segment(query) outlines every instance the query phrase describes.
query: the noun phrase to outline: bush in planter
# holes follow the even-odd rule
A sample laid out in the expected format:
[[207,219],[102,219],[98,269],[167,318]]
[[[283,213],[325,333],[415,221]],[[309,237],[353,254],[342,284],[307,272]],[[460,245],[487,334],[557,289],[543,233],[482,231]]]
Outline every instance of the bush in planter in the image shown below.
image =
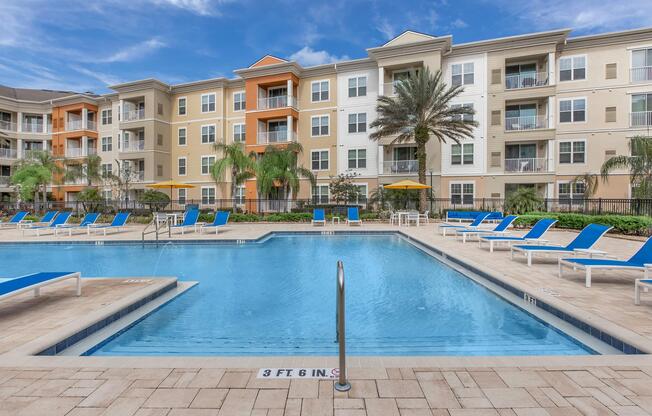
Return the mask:
[[514,214],[520,214],[540,210],[543,206],[543,201],[534,188],[520,188],[509,195],[505,202],[504,211]]

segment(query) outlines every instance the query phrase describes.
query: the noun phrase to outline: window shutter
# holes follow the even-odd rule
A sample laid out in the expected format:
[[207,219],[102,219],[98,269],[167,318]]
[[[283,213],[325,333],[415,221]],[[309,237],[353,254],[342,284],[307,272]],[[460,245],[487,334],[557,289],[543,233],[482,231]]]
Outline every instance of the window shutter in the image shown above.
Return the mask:
[[614,150],[605,150],[605,161],[609,160],[610,159],[615,156],[616,156],[616,151]]
[[158,134],[157,138],[157,142],[159,146],[162,146],[163,144],[163,136],[162,134]]
[[499,193],[491,193],[491,198],[500,198],[501,196],[501,194]]
[[607,79],[616,79],[617,77],[617,64],[615,63],[609,63],[611,64],[606,64],[605,71],[606,80]]
[[500,84],[501,82],[501,69],[493,69],[491,74],[491,82],[493,85]]
[[491,112],[491,125],[495,126],[500,125],[501,125],[501,110],[495,110]]
[[159,115],[163,115],[163,105],[162,103],[158,103],[158,113]]
[[605,110],[605,121],[608,122],[616,122],[617,116],[617,114],[616,107],[606,107]]
[[501,152],[491,152],[491,167],[501,167]]
[[162,177],[163,175],[163,166],[161,165],[157,165],[157,176]]

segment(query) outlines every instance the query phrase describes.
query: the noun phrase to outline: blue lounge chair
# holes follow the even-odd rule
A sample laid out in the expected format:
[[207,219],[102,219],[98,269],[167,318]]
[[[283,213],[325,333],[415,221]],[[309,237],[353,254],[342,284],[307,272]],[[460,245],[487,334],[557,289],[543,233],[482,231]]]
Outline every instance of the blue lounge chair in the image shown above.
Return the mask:
[[197,221],[199,217],[199,210],[195,209],[190,209],[185,212],[182,224],[174,225],[170,226],[171,229],[174,230],[176,229],[181,230],[181,234],[184,234],[186,228],[191,228],[195,231],[197,231],[197,225],[198,227]]
[[35,298],[39,296],[41,287],[69,279],[76,279],[76,295],[81,296],[81,274],[78,272],[43,272],[28,275],[7,280],[0,282],[0,300],[1,300],[29,291],[33,290]]
[[107,231],[115,231],[120,232],[125,226],[128,219],[131,213],[125,212],[118,212],[114,217],[114,218],[110,224],[94,224],[88,227],[88,228],[94,232],[98,231],[102,231],[105,237],[107,235]]
[[203,225],[200,229],[200,233],[206,230],[213,228],[215,229],[215,234],[217,234],[219,229],[225,226],[228,222],[229,217],[231,212],[225,211],[218,211],[215,216],[213,223]]
[[471,236],[477,236],[478,238],[482,235],[499,235],[507,232],[507,230],[519,216],[513,215],[509,215],[496,225],[494,229],[456,229],[456,235],[462,237],[462,242],[465,243],[467,238]]
[[68,231],[69,236],[71,236],[74,230],[85,230],[87,234],[90,234],[90,226],[96,223],[101,214],[97,213],[87,213],[82,220],[80,224],[65,224],[60,226],[55,229],[55,235],[58,235],[59,231]]
[[542,239],[543,236],[558,220],[545,218],[538,221],[537,222],[528,233],[521,237],[500,235],[494,235],[480,236],[479,244],[481,248],[484,241],[489,243],[490,252],[493,252],[494,245],[504,243],[510,246],[514,243],[545,243],[546,241]]
[[346,223],[349,225],[357,224],[358,225],[362,225],[362,221],[359,216],[359,211],[358,207],[348,207],[347,212],[347,216]]
[[26,211],[20,211],[10,218],[8,221],[4,222],[0,221],[0,228],[9,227],[13,227],[17,228],[21,226],[21,224],[25,224],[25,218],[28,214],[28,212]]
[[439,224],[438,228],[442,233],[443,236],[446,236],[446,232],[450,230],[451,231],[466,229],[476,229],[489,217],[490,213],[486,212],[483,213],[479,213],[475,218],[469,225],[453,224],[449,224],[447,223],[443,224]]
[[40,236],[43,232],[49,233],[49,231],[56,232],[56,229],[66,224],[72,214],[69,210],[58,214],[51,223],[47,225],[33,226],[28,227],[23,229],[23,236],[28,231],[34,231],[37,236]]
[[593,269],[610,269],[633,270],[642,270],[645,274],[645,278],[647,278],[647,272],[652,266],[652,237],[650,237],[640,249],[631,257],[627,260],[621,260],[601,258],[597,259],[593,258],[559,258],[559,276],[561,279],[563,272],[563,265],[575,269],[585,269],[585,287],[591,287],[591,274]]
[[566,246],[527,245],[513,245],[511,248],[511,257],[514,258],[514,251],[523,253],[527,259],[527,265],[531,267],[532,261],[533,254],[552,254],[556,255],[573,254],[591,249],[604,234],[609,231],[612,227],[599,224],[589,224]]
[[323,208],[315,208],[313,211],[313,215],[312,222],[311,220],[312,225],[320,224],[326,226],[325,211]]
[[54,210],[52,211],[47,211],[46,213],[39,221],[35,222],[29,221],[24,221],[32,225],[47,225],[51,223],[59,212],[59,211]]

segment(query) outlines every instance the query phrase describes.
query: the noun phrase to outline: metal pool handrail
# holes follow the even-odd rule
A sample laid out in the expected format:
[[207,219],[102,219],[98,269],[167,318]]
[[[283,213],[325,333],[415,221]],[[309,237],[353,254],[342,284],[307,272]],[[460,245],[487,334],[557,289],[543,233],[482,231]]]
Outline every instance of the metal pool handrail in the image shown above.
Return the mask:
[[336,275],[337,291],[336,320],[336,341],[339,345],[339,376],[338,380],[335,384],[335,390],[340,391],[347,391],[351,389],[351,387],[346,378],[346,359],[345,336],[345,296],[343,263],[340,259],[337,263],[337,277]]

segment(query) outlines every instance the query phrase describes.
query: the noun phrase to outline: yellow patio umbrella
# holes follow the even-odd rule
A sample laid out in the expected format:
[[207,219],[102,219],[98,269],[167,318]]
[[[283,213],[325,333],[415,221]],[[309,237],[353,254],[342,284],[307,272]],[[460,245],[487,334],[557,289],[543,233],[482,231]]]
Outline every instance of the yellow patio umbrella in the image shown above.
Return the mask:
[[410,190],[428,189],[432,187],[424,184],[423,184],[410,180],[403,180],[401,181],[390,184],[384,185],[384,189],[391,189]]
[[172,190],[177,189],[194,188],[195,185],[179,182],[172,180],[168,180],[170,181],[165,181],[152,184],[146,187],[157,189],[170,189],[170,197],[172,200]]

